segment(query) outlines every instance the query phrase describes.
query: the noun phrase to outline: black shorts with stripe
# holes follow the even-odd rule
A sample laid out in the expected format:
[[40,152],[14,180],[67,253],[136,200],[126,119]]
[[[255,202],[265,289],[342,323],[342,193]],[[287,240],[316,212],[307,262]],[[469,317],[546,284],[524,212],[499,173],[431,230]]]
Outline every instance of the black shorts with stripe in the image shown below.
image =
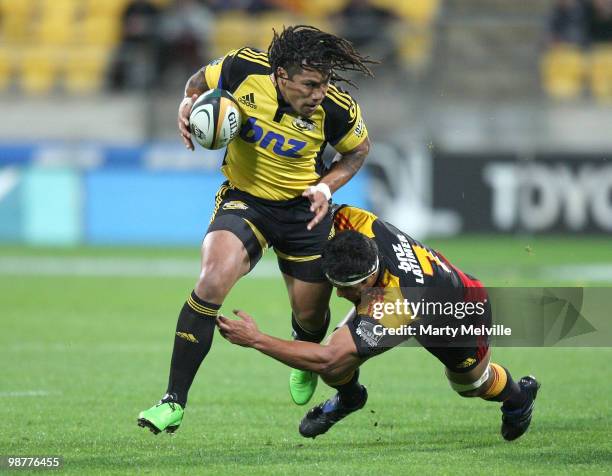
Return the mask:
[[[461,335],[458,331],[457,336],[428,334],[423,328],[430,325],[434,328],[460,328],[465,321],[446,318],[428,320],[417,326],[414,337],[420,345],[433,355],[449,370],[456,373],[468,372],[478,365],[485,357],[489,348],[489,338],[485,335]],[[347,323],[349,329],[356,346],[359,357],[366,359],[380,354],[396,346],[400,346],[409,340],[411,336],[403,335],[395,335],[382,331],[380,322],[372,317],[359,315]],[[481,317],[471,318],[469,324],[479,327],[483,326],[490,329],[492,322],[491,304],[487,300],[484,305],[485,312]]]
[[250,259],[250,268],[253,269],[267,247],[273,247],[278,259],[279,267],[282,272],[297,279],[309,282],[322,282],[327,281],[321,269],[321,255],[324,245],[333,235],[333,223],[331,212],[316,226],[310,231],[305,228],[314,215],[310,210],[310,201],[302,197],[281,201],[272,201],[259,198],[238,189],[226,181],[222,185],[216,195],[215,208],[207,233],[219,230],[227,230],[236,235],[242,242],[246,249]]

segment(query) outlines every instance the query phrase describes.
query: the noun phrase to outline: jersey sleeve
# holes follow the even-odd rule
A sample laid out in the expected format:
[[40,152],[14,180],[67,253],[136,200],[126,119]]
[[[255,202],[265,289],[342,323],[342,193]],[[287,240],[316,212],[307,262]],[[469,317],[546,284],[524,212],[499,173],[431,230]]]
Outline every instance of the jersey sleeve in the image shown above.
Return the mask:
[[325,100],[326,109],[325,128],[326,140],[340,153],[348,152],[356,147],[367,137],[368,133],[359,106],[350,95],[331,85]]
[[336,231],[355,230],[371,238],[374,238],[374,224],[378,222],[378,217],[372,213],[359,208],[346,205],[343,205],[334,210],[333,214],[334,218],[334,224]]
[[212,61],[205,67],[205,75],[206,83],[210,89],[215,89],[213,88],[225,89],[224,84],[229,84],[229,74],[236,50],[233,50],[223,56]]
[[233,93],[249,74],[269,74],[270,68],[266,54],[257,50],[249,48],[242,48],[240,49],[231,51],[224,56],[213,61],[206,66],[205,75],[207,85],[211,88],[217,88],[226,90]]

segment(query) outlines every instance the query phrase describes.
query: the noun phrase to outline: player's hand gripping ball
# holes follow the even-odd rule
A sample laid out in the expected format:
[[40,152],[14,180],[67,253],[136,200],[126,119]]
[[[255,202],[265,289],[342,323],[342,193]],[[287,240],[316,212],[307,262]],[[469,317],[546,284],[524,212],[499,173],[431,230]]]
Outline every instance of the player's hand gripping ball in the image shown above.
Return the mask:
[[191,110],[189,121],[192,138],[204,148],[213,150],[225,147],[239,133],[241,122],[241,116],[239,106],[236,100],[229,92],[219,89],[214,89],[206,92],[196,99]]

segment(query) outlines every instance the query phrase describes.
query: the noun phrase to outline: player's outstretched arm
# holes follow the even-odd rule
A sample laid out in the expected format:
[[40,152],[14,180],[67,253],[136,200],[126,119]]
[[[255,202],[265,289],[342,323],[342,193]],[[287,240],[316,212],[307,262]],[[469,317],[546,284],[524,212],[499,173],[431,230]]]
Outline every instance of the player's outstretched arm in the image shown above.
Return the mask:
[[197,97],[210,89],[206,83],[205,74],[206,66],[198,71],[188,79],[185,88],[185,96],[179,105],[178,114],[178,128],[182,139],[187,149],[194,150],[194,145],[191,139],[191,134],[189,128],[189,118],[192,107]]
[[329,197],[320,189],[321,185],[327,187],[331,195],[349,181],[361,168],[370,149],[370,141],[367,136],[359,145],[350,151],[343,154],[338,154],[332,166],[327,174],[322,178],[317,186],[310,187],[302,194],[311,201],[311,206],[310,210],[315,213],[314,218],[307,225],[308,231],[321,222],[327,213],[329,208]]
[[240,319],[229,319],[223,316],[217,317],[217,325],[222,336],[234,344],[255,349],[293,368],[312,371],[319,374],[326,374],[331,372],[346,360],[347,354],[340,346],[329,345],[325,346],[318,344],[303,341],[279,339],[263,333],[258,329],[254,319],[243,311],[233,311]]

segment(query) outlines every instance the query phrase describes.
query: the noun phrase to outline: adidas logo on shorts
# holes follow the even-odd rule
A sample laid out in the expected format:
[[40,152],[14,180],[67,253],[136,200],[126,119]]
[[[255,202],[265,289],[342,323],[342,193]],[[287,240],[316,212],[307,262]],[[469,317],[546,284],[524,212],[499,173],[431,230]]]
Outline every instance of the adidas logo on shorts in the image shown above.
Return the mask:
[[248,207],[244,202],[240,201],[229,201],[222,206],[223,210],[244,210],[248,209]]
[[255,109],[258,107],[255,103],[255,98],[254,93],[249,93],[238,98],[239,102],[251,108]]

